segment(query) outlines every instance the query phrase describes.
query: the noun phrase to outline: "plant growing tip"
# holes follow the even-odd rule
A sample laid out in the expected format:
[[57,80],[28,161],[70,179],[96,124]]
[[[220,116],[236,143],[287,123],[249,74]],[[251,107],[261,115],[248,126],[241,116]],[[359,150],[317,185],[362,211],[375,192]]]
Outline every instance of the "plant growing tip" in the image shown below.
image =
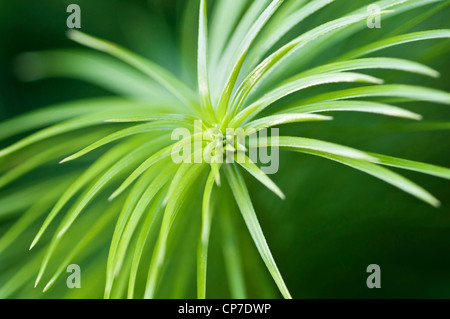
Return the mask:
[[35,288],[37,287],[42,277],[42,273],[40,272],[38,275],[38,276],[35,282],[34,287]]
[[54,282],[52,281],[48,283],[47,283],[42,292],[44,293],[48,291],[53,285]]
[[66,157],[68,158],[65,158],[58,163],[61,164],[71,161],[71,157]]
[[34,241],[33,239],[33,241],[29,248],[30,251],[33,249],[37,242],[36,238]]

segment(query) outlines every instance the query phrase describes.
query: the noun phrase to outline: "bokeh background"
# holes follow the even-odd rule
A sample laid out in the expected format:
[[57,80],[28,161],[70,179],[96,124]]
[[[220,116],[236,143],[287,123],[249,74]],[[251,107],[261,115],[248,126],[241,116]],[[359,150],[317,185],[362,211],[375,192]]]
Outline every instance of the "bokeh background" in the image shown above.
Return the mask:
[[[422,185],[443,202],[440,208],[433,208],[386,184],[362,173],[326,160],[305,155],[281,153],[280,171],[273,177],[288,197],[282,202],[261,185],[248,178],[251,195],[263,229],[276,261],[294,298],[450,298],[450,181],[408,172],[402,174]],[[78,3],[82,10],[82,31],[116,42],[151,59],[183,77],[179,53],[183,10],[186,0],[89,0],[81,1],[39,0],[0,0],[0,120],[4,120],[44,106],[77,99],[111,95],[110,91],[83,81],[58,76],[40,81],[24,81],[16,58],[25,52],[65,48],[80,48],[65,37],[68,4]],[[282,133],[322,139],[366,150],[450,167],[450,132],[444,129],[422,127],[414,122],[366,114],[347,114],[335,114],[334,122],[299,125],[283,128]],[[431,40],[397,47],[379,52],[378,56],[405,57],[428,65],[440,71],[442,76],[437,79],[397,72],[363,71],[367,73],[383,77],[387,82],[417,84],[450,91],[450,40]],[[249,297],[275,298],[280,297],[250,238],[242,221],[234,225],[239,231],[239,245],[243,254]],[[382,22],[382,29],[364,30],[342,42],[331,45],[324,56],[305,57],[305,67],[315,65],[331,56],[394,31],[439,4],[432,4]],[[219,237],[213,225],[208,278],[208,296],[215,298],[229,297]],[[426,122],[450,122],[450,109],[446,106],[424,103],[407,103],[406,107],[423,115]],[[443,28],[450,28],[450,8],[446,7],[405,32]],[[297,34],[335,16],[335,5],[342,9],[342,1],[305,20],[291,34]],[[366,266],[377,263],[381,268],[381,289],[368,289],[366,285]],[[31,298],[64,297],[60,292],[43,294],[26,285]],[[195,271],[186,274],[189,295],[195,298]],[[15,219],[6,217],[0,218],[0,237]],[[370,1],[345,1],[348,12]],[[8,265],[7,271],[22,268],[24,264]],[[319,92],[322,88],[303,92],[310,95]],[[195,261],[195,256],[186,255],[187,263]],[[24,242],[23,253],[27,255],[28,247]],[[90,286],[88,280],[82,290]],[[5,266],[8,260],[0,260]],[[101,286],[97,294],[101,298]],[[174,277],[166,280],[178,281]]]

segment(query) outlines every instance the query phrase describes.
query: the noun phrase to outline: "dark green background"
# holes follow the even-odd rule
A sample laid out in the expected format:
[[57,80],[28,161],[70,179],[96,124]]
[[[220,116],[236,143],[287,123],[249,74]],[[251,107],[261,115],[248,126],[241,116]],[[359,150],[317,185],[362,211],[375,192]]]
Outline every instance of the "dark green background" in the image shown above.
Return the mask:
[[[435,209],[406,194],[374,178],[335,163],[305,155],[282,154],[280,171],[273,177],[288,197],[283,202],[248,177],[252,198],[268,242],[291,293],[296,298],[450,298],[450,181],[408,172],[403,174],[425,187],[442,201],[442,207]],[[87,0],[83,1],[29,0],[12,1],[0,0],[0,119],[5,119],[39,107],[73,99],[111,94],[102,89],[74,80],[51,79],[33,83],[19,82],[14,74],[14,58],[23,52],[45,49],[78,46],[65,38],[66,8],[69,3],[79,3],[82,9],[82,31],[117,42],[152,59],[176,72],[178,63],[167,51],[176,52],[183,1],[135,1]],[[287,134],[318,138],[367,150],[450,167],[450,134],[445,130],[426,131],[408,130],[410,121],[386,118],[374,115],[336,114],[334,122],[287,127],[282,130]],[[367,72],[384,78],[389,83],[409,83],[450,90],[449,40],[433,40],[382,51],[376,55],[411,58],[435,68],[443,74],[438,80],[397,72]],[[244,257],[259,261],[250,263],[244,259],[249,285],[249,297],[279,297],[275,286],[259,259],[243,223],[239,223]],[[333,47],[327,54],[334,55],[359,43],[365,43],[394,29],[422,12],[422,8],[383,23],[382,30],[366,30]],[[226,297],[228,293],[220,253],[220,237],[215,234],[213,229],[211,251],[209,292],[211,297]],[[450,112],[447,106],[416,102],[405,106],[424,115],[425,121],[450,121]],[[410,31],[450,28],[449,7]],[[382,274],[382,288],[371,290],[366,287],[366,267],[372,263],[380,265]],[[321,20],[308,19],[297,28],[297,33],[317,24]],[[134,18],[137,14],[150,16],[147,25],[136,24]],[[332,6],[320,14],[320,18],[334,19]],[[350,10],[368,1],[347,1]],[[319,63],[325,56],[312,58],[311,63]],[[428,53],[435,48],[440,48],[434,56]],[[262,281],[267,282],[268,289],[261,289]]]

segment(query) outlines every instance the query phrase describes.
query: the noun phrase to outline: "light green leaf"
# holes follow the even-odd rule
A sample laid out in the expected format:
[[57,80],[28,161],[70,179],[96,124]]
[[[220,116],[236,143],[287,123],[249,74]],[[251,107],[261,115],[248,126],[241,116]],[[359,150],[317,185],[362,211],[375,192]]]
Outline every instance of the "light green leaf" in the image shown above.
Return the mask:
[[63,159],[60,163],[68,162],[76,159],[100,147],[108,144],[115,141],[128,137],[139,134],[152,132],[157,131],[169,131],[176,127],[176,120],[173,124],[169,121],[166,123],[158,121],[145,124],[138,125],[118,131],[107,136],[94,143],[74,154],[70,156]]
[[[214,94],[213,99],[216,104],[217,104],[223,89],[230,74],[234,66],[235,61],[238,59],[239,49],[252,26],[266,7],[270,0],[258,0],[252,1],[244,0],[242,5],[246,5],[245,2],[251,3],[246,11],[240,19],[238,24],[229,39],[224,39],[226,42],[226,46],[224,47],[224,51],[216,63],[209,65],[212,67],[210,75],[215,75],[214,80],[211,82]],[[234,0],[224,0],[232,2]],[[219,13],[222,15],[225,13],[221,12]]]
[[107,211],[99,217],[99,218],[95,223],[82,237],[75,246],[66,257],[60,264],[55,273],[47,283],[42,291],[44,292],[48,291],[55,283],[58,278],[66,271],[68,265],[72,262],[74,258],[82,254],[82,255],[86,256],[105,244],[106,239],[102,239],[94,241],[99,234],[112,220],[115,215],[113,211],[117,208],[113,207]]
[[242,83],[237,91],[236,96],[233,102],[233,113],[241,109],[250,93],[254,90],[264,77],[267,77],[270,72],[280,63],[302,47],[326,34],[335,30],[341,29],[353,24],[365,20],[368,16],[367,12],[362,14],[359,14],[348,16],[325,23],[301,35],[288,43],[273,53],[258,65],[247,77]]
[[[251,60],[257,62],[281,39],[293,28],[308,17],[335,0],[314,0],[304,5],[305,0],[300,1],[287,1],[279,11],[283,11],[284,14],[279,16],[275,16],[266,30],[268,31],[263,33],[264,37],[258,42],[253,51],[254,53]],[[295,7],[300,7],[300,9],[295,10]],[[254,62],[250,65],[254,67]]]
[[201,0],[200,3],[199,21],[198,50],[198,58],[197,63],[198,67],[198,84],[200,95],[201,103],[203,110],[207,117],[211,121],[215,121],[215,114],[213,109],[211,100],[209,84],[208,67],[208,46],[207,15],[206,0]]
[[155,177],[155,170],[150,170],[140,178],[128,195],[123,206],[115,227],[109,250],[106,269],[106,281],[104,293],[104,299],[109,299],[111,296],[115,275],[116,263],[116,256],[122,235],[127,223],[133,211],[149,184]]
[[37,285],[42,277],[47,267],[49,261],[59,243],[64,235],[86,206],[104,187],[109,182],[120,173],[128,167],[132,166],[141,161],[146,157],[146,152],[143,152],[150,147],[150,143],[147,143],[130,152],[116,163],[94,183],[94,185],[87,190],[72,207],[66,215],[58,227],[55,237],[52,239],[41,266],[35,285]]
[[48,212],[47,209],[50,208],[54,201],[61,195],[62,191],[68,182],[64,183],[60,183],[59,187],[53,189],[43,196],[36,201],[30,208],[25,211],[22,215],[3,235],[0,239],[0,254],[14,242],[26,230],[44,214]]
[[57,237],[60,238],[64,234],[91,199],[110,181],[116,176],[124,170],[137,164],[147,157],[150,150],[158,149],[165,142],[154,143],[159,141],[157,140],[144,144],[130,152],[116,163],[105,173],[99,178],[96,182],[82,197],[78,202],[65,217],[58,230],[57,231]]
[[330,101],[328,102],[321,102],[312,104],[296,106],[289,106],[276,113],[282,115],[288,113],[308,113],[329,112],[340,111],[363,112],[379,114],[396,117],[418,120],[422,119],[421,115],[417,114],[399,107],[381,103],[364,101]]
[[213,12],[210,37],[210,61],[209,65],[214,69],[211,70],[215,71],[215,67],[219,65],[219,60],[230,36],[248,1],[244,0],[218,0],[213,8]]
[[149,114],[147,115],[143,115],[131,117],[127,117],[118,119],[111,119],[105,120],[105,122],[120,123],[126,123],[145,122],[160,121],[160,120],[173,122],[177,122],[181,124],[188,124],[192,126],[194,121],[198,118],[188,115],[180,114]]
[[379,154],[371,153],[367,153],[377,158],[379,164],[409,170],[447,179],[450,179],[450,169],[448,168],[438,166],[420,162],[403,159]]
[[285,199],[285,196],[281,190],[263,171],[244,154],[242,154],[244,159],[244,161],[239,160],[237,153],[235,156],[235,161],[240,165],[254,177],[283,200]]
[[181,104],[165,88],[155,82],[147,76],[116,59],[94,51],[86,49],[66,50],[59,50],[25,53],[20,55],[17,62],[18,68],[17,73],[22,80],[33,81],[49,78],[59,78],[63,77],[72,78],[88,82],[106,89],[111,92],[126,96],[145,98],[167,104]]
[[176,153],[178,148],[182,148],[187,146],[191,144],[195,137],[202,136],[202,133],[196,133],[177,142],[173,144],[168,146],[157,153],[153,155],[149,158],[143,163],[134,171],[130,175],[110,197],[109,199],[112,200],[118,196],[130,185],[144,172],[151,167],[160,161],[169,157]]
[[332,63],[323,65],[301,73],[297,77],[299,78],[316,74],[332,72],[340,72],[364,69],[388,69],[397,70],[426,75],[432,77],[438,77],[440,73],[422,64],[404,59],[375,57],[377,58],[370,58],[350,60]]
[[92,165],[64,192],[46,218],[30,246],[30,250],[36,245],[50,224],[58,214],[74,195],[101,172],[103,171],[136,146],[133,142],[128,144],[118,145],[107,152]]
[[23,185],[18,189],[13,189],[9,192],[0,198],[0,218],[8,217],[11,215],[21,213],[35,203],[46,194],[48,193],[48,189],[58,188],[66,179],[70,179],[74,176],[71,174],[64,174],[60,176],[47,178],[37,184],[27,184]]
[[267,107],[273,103],[286,96],[295,92],[311,87],[325,84],[336,83],[349,82],[382,83],[382,80],[366,75],[355,73],[328,73],[326,74],[315,75],[304,78],[289,80],[275,89],[263,96],[263,97],[244,109],[232,119],[229,125],[232,127],[237,127],[242,123],[249,120],[261,112]]
[[272,137],[264,139],[263,138],[259,139],[258,143],[258,147],[275,147],[296,149],[298,151],[302,152],[304,151],[309,152],[310,150],[323,152],[340,156],[361,160],[376,162],[377,158],[369,155],[366,153],[349,147],[343,146],[336,144],[314,139],[297,137],[291,137],[281,136],[276,138]]
[[[345,41],[350,41],[350,37],[358,32],[364,32],[367,34],[367,24],[361,20],[361,23],[356,23],[324,33],[314,41],[294,52],[289,60],[285,63],[277,68],[278,72],[289,72],[289,70],[299,70],[304,67],[309,65],[315,57],[319,57],[328,50],[333,50],[338,46]],[[398,16],[404,13],[423,6],[439,2],[442,0],[382,0],[370,3],[377,6],[382,10],[381,15],[382,21],[392,20]],[[368,13],[368,3],[356,10],[351,12],[349,16]],[[340,2],[341,7],[340,11],[346,11],[347,6],[344,2]],[[327,19],[327,15],[323,15],[317,20],[320,22]],[[368,16],[362,20],[367,20]]]
[[195,111],[196,103],[196,96],[191,89],[166,70],[154,63],[139,56],[134,53],[123,48],[117,45],[86,34],[76,30],[69,30],[67,36],[72,40],[81,44],[112,55],[135,67],[137,69],[146,74],[158,82],[166,88],[178,98],[182,102],[187,106],[192,107]]
[[431,6],[431,8],[427,10],[424,10],[411,19],[410,19],[396,28],[387,34],[386,37],[391,37],[391,36],[403,33],[418,26],[420,24],[432,17],[445,8],[450,5],[450,3],[446,1],[438,0],[432,0],[427,2],[422,2],[424,5],[437,3],[441,2],[440,5]]
[[221,217],[220,223],[222,230],[223,252],[225,262],[225,266],[229,283],[232,298],[237,299],[243,299],[247,298],[244,275],[243,267],[239,251],[239,245],[236,236],[236,231],[231,219],[232,208],[229,201],[233,199],[231,196],[226,196],[219,207],[221,208]]
[[197,45],[198,36],[197,33],[197,29],[192,27],[193,25],[193,21],[198,21],[198,8],[199,0],[195,0],[193,1],[184,1],[184,9],[180,21],[178,31],[179,31],[181,60],[182,73],[184,82],[191,87],[195,86],[197,81],[196,74]]
[[425,40],[446,38],[450,38],[450,30],[442,29],[444,30],[436,30],[416,32],[393,37],[386,39],[381,40],[350,52],[346,54],[339,58],[339,60],[345,60],[355,58],[369,54],[383,49],[401,44],[419,41]]
[[262,258],[273,278],[283,296],[287,299],[291,299],[292,298],[284,282],[268,246],[254,210],[244,179],[237,169],[235,165],[227,165],[225,172],[236,200],[248,229],[259,252]]
[[304,114],[308,112],[300,112],[296,113],[287,111],[280,114],[264,117],[260,119],[255,120],[247,124],[243,128],[244,130],[257,131],[267,128],[281,125],[285,124],[294,123],[316,121],[326,121],[331,120],[334,118],[327,116],[308,114]]
[[109,98],[100,98],[80,100],[69,102],[43,108],[21,115],[12,118],[2,122],[0,129],[0,139],[2,140],[29,131],[76,117],[105,110],[128,108],[130,104],[131,106],[137,102],[121,98],[113,97],[114,98],[107,97]]
[[198,245],[197,258],[197,295],[198,299],[205,299],[206,297],[207,264],[208,252],[209,240],[213,211],[211,208],[211,196],[214,185],[215,180],[215,176],[213,172],[211,172],[208,177],[204,190],[203,200],[202,205],[202,226]]
[[4,282],[0,288],[0,298],[3,299],[11,298],[11,296],[15,293],[22,287],[26,285],[36,272],[36,266],[42,258],[42,252],[35,255],[30,258],[28,263],[25,264],[22,268],[17,271],[5,282]]
[[175,175],[171,181],[170,184],[169,188],[165,197],[164,198],[163,202],[163,206],[166,206],[168,202],[173,196],[173,194],[177,192],[179,183],[182,181],[183,177],[191,168],[191,167],[196,164],[188,163],[183,163],[179,165]]
[[98,125],[103,124],[106,119],[124,116],[124,114],[131,115],[138,114],[142,114],[142,110],[148,112],[148,108],[139,107],[138,111],[131,106],[122,107],[122,110],[106,111],[87,115],[57,124],[39,131],[30,135],[7,147],[1,150],[0,151],[0,157],[3,157],[35,143],[66,133],[85,128]]
[[205,166],[205,165],[197,164],[199,165],[193,165],[191,169],[185,175],[179,185],[177,192],[174,193],[165,210],[160,232],[153,254],[149,269],[147,283],[145,290],[144,297],[146,299],[150,299],[154,297],[157,283],[160,275],[161,268],[164,262],[166,253],[167,241],[172,225],[181,207],[181,204],[189,188],[196,179]]
[[164,193],[159,193],[161,194],[155,200],[148,212],[145,220],[142,226],[137,240],[136,245],[131,264],[127,298],[132,299],[134,298],[134,294],[137,277],[138,270],[140,263],[144,250],[145,244],[150,233],[152,233],[155,225],[154,220],[158,218],[162,209],[162,202],[163,198],[161,195]]
[[419,86],[394,84],[389,85],[369,86],[349,89],[325,93],[301,102],[301,105],[305,105],[323,101],[331,101],[367,97],[392,97],[405,98],[413,100],[431,102],[445,104],[450,104],[450,94],[446,92],[434,89],[427,88]]
[[[364,172],[388,183],[426,202],[435,207],[440,206],[440,202],[432,195],[421,187],[405,178],[393,172],[378,165],[369,162],[346,157],[313,150],[309,151],[301,151],[301,152],[323,157],[336,161],[356,169]],[[297,149],[289,148],[288,146],[287,150],[298,151]]]
[[217,114],[219,118],[222,118],[225,114],[227,110],[228,104],[230,100],[233,89],[234,88],[243,64],[246,57],[249,49],[254,40],[260,31],[284,0],[273,0],[271,3],[259,17],[250,29],[242,43],[242,46],[239,51],[239,56],[235,63],[224,88],[219,101]]
[[55,141],[55,147],[50,147],[35,155],[28,158],[23,162],[12,168],[0,177],[0,188],[2,188],[26,174],[34,169],[43,165],[46,163],[51,163],[57,159],[59,159],[64,156],[91,141],[99,138],[107,132],[103,130],[100,130],[91,134],[81,135],[80,137],[72,139],[70,143],[65,143],[65,139]]
[[119,240],[119,245],[113,262],[114,268],[113,276],[117,276],[119,273],[126,256],[127,250],[136,228],[138,225],[147,207],[164,186],[171,180],[171,177],[175,171],[175,167],[172,165],[167,165],[156,177],[146,190],[139,200],[134,209]]

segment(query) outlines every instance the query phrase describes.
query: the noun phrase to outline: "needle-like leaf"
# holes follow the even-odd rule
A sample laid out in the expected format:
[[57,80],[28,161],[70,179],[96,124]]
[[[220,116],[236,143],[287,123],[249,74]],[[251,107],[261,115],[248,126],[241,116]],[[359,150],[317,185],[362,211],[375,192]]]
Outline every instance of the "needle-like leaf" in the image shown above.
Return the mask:
[[139,223],[147,207],[164,186],[169,182],[176,169],[172,166],[167,166],[161,173],[157,175],[153,182],[150,184],[136,205],[131,215],[121,236],[115,257],[113,262],[114,271],[113,273],[116,277],[119,273],[126,256],[127,249],[132,238],[133,234]]
[[377,158],[379,164],[418,172],[446,179],[450,179],[450,168],[447,168],[420,162],[408,160],[403,159],[384,155],[380,154],[370,153],[369,154]]
[[377,158],[372,156],[367,153],[348,147],[340,145],[319,140],[297,137],[291,137],[281,136],[274,138],[272,137],[264,139],[262,137],[258,142],[258,147],[273,147],[288,148],[295,149],[301,152],[310,150],[319,151],[327,153],[346,157],[356,159],[375,162],[377,161]]
[[316,74],[332,72],[340,72],[364,69],[388,69],[397,70],[426,75],[432,77],[438,77],[440,73],[422,64],[416,62],[403,59],[393,58],[382,58],[378,57],[376,58],[370,58],[350,60],[323,65],[301,73],[297,76],[299,78]]
[[285,124],[294,123],[316,121],[328,121],[333,119],[332,117],[319,115],[310,114],[300,113],[302,112],[296,113],[287,111],[276,115],[265,117],[252,121],[248,123],[244,126],[244,130],[257,131],[267,128],[281,125]]
[[338,59],[343,60],[351,59],[359,57],[390,47],[402,44],[407,43],[425,40],[435,39],[450,38],[450,30],[432,30],[430,31],[424,31],[407,34],[393,37],[376,42],[355,50],[346,54]]
[[239,207],[248,229],[259,252],[265,264],[272,276],[280,291],[285,298],[290,299],[291,296],[287,288],[275,262],[269,248],[259,223],[251,201],[248,192],[244,179],[237,169],[235,165],[228,165],[225,170],[228,181],[229,180],[234,196]]
[[143,124],[124,129],[117,132],[113,133],[106,137],[94,143],[74,154],[61,160],[60,164],[61,163],[72,161],[100,147],[121,139],[135,135],[155,131],[169,131],[175,127],[176,127],[176,123],[168,123],[150,122],[152,123]]
[[30,245],[30,250],[36,245],[46,230],[54,219],[74,195],[79,191],[101,172],[111,165],[121,157],[132,149],[135,145],[131,144],[129,145],[121,145],[117,146],[106,153],[101,157],[88,169],[68,188],[67,188],[63,194],[58,200],[50,212]]
[[321,94],[306,100],[299,104],[305,105],[323,101],[333,101],[365,97],[393,97],[404,98],[409,100],[424,101],[445,104],[450,104],[450,94],[446,92],[434,89],[427,88],[419,86],[391,84],[389,85],[369,86],[349,89],[327,93]]
[[353,15],[331,21],[305,33],[288,43],[273,53],[258,65],[247,77],[242,83],[237,92],[236,97],[233,103],[233,112],[241,109],[250,93],[260,82],[263,78],[268,76],[268,75],[274,68],[278,64],[294,53],[295,51],[311,42],[332,31],[340,29],[364,20],[368,17],[368,13]]
[[263,171],[244,154],[243,155],[244,161],[237,160],[239,155],[235,155],[235,161],[251,174],[254,177],[258,180],[269,189],[282,199],[285,199],[285,196],[281,190]]
[[278,100],[288,95],[301,90],[311,87],[325,84],[345,82],[355,82],[376,83],[381,84],[382,80],[366,75],[355,73],[329,73],[325,74],[315,75],[309,77],[289,80],[275,89],[265,95],[260,99],[241,111],[240,113],[236,115],[230,123],[230,127],[236,127],[249,120],[261,112],[267,107]]
[[423,116],[398,107],[382,103],[363,101],[347,101],[337,101],[321,102],[307,105],[293,106],[289,106],[274,114],[282,115],[293,113],[311,113],[328,112],[341,111],[360,112],[364,112],[404,118],[416,120],[421,120]]
[[187,106],[192,107],[195,111],[195,94],[186,85],[160,66],[133,53],[115,44],[86,34],[76,30],[71,30],[66,34],[70,39],[84,45],[92,48],[112,55],[120,59],[133,66],[142,72],[154,79],[165,87]]
[[243,267],[240,255],[240,250],[238,240],[236,237],[236,233],[235,226],[232,221],[231,213],[236,213],[232,208],[229,202],[233,199],[231,193],[230,196],[226,196],[221,210],[221,218],[220,223],[222,231],[223,252],[228,279],[232,298],[237,299],[242,299],[246,298],[246,286],[243,271]]
[[151,167],[160,161],[169,157],[173,154],[177,153],[179,149],[190,145],[198,135],[194,134],[190,136],[185,138],[178,142],[168,146],[160,151],[156,153],[149,158],[144,162],[134,171],[130,175],[110,197],[110,200],[112,200],[118,196],[130,185],[144,172]]
[[206,299],[206,289],[207,267],[207,263],[209,240],[212,218],[213,211],[211,207],[211,196],[214,185],[215,179],[214,173],[211,172],[208,177],[205,187],[204,192],[202,206],[202,227],[201,231],[198,245],[197,260],[197,295],[198,299]]
[[251,28],[245,38],[239,52],[239,56],[235,63],[230,75],[224,88],[218,105],[218,117],[221,118],[225,115],[231,96],[234,87],[249,49],[254,40],[262,28],[278,8],[284,0],[273,0],[271,3],[261,15]]
[[112,57],[106,56],[102,53],[93,51],[89,49],[66,50],[59,50],[25,53],[19,56],[17,62],[18,68],[17,72],[20,78],[27,81],[34,81],[49,78],[71,78],[85,81],[106,89],[111,92],[126,96],[143,98],[158,101],[167,105],[177,104],[182,105],[171,93],[144,74],[135,69]]
[[[267,32],[264,33],[265,37],[263,37],[261,41],[255,45],[254,50],[255,54],[252,58],[252,61],[258,62],[275,44],[293,28],[308,17],[322,8],[334,1],[335,0],[313,0],[304,5],[304,0],[299,1],[293,1],[285,2],[284,7],[279,10],[281,11],[286,8],[286,13],[277,20],[277,16],[272,20],[270,25]],[[295,11],[295,7],[300,7],[301,7]],[[251,63],[252,67],[255,63]]]
[[214,110],[212,104],[209,85],[208,64],[208,48],[207,13],[206,2],[205,0],[201,0],[200,3],[199,21],[198,50],[198,60],[197,64],[198,72],[198,83],[200,95],[201,103],[203,110],[207,117],[211,121],[216,122]]
[[142,256],[144,252],[144,247],[149,236],[153,232],[155,224],[155,219],[157,219],[162,211],[162,197],[160,194],[155,200],[148,212],[145,220],[142,226],[136,245],[131,265],[129,282],[128,287],[128,292],[127,296],[129,300],[134,298],[138,270]]
[[[307,151],[300,151],[302,152],[327,158],[341,163],[364,172],[388,183],[426,202],[435,207],[440,206],[440,202],[436,198],[423,188],[403,177],[378,165],[369,162],[342,156],[327,153],[313,150]],[[287,147],[286,150],[299,151],[296,149]]]
[[148,274],[147,284],[145,291],[144,298],[149,299],[154,298],[157,283],[159,278],[162,265],[165,259],[168,237],[174,221],[181,206],[181,204],[190,186],[196,179],[205,166],[203,165],[194,165],[185,175],[183,179],[180,183],[176,193],[174,193],[165,210],[163,219],[159,235],[153,254]]

